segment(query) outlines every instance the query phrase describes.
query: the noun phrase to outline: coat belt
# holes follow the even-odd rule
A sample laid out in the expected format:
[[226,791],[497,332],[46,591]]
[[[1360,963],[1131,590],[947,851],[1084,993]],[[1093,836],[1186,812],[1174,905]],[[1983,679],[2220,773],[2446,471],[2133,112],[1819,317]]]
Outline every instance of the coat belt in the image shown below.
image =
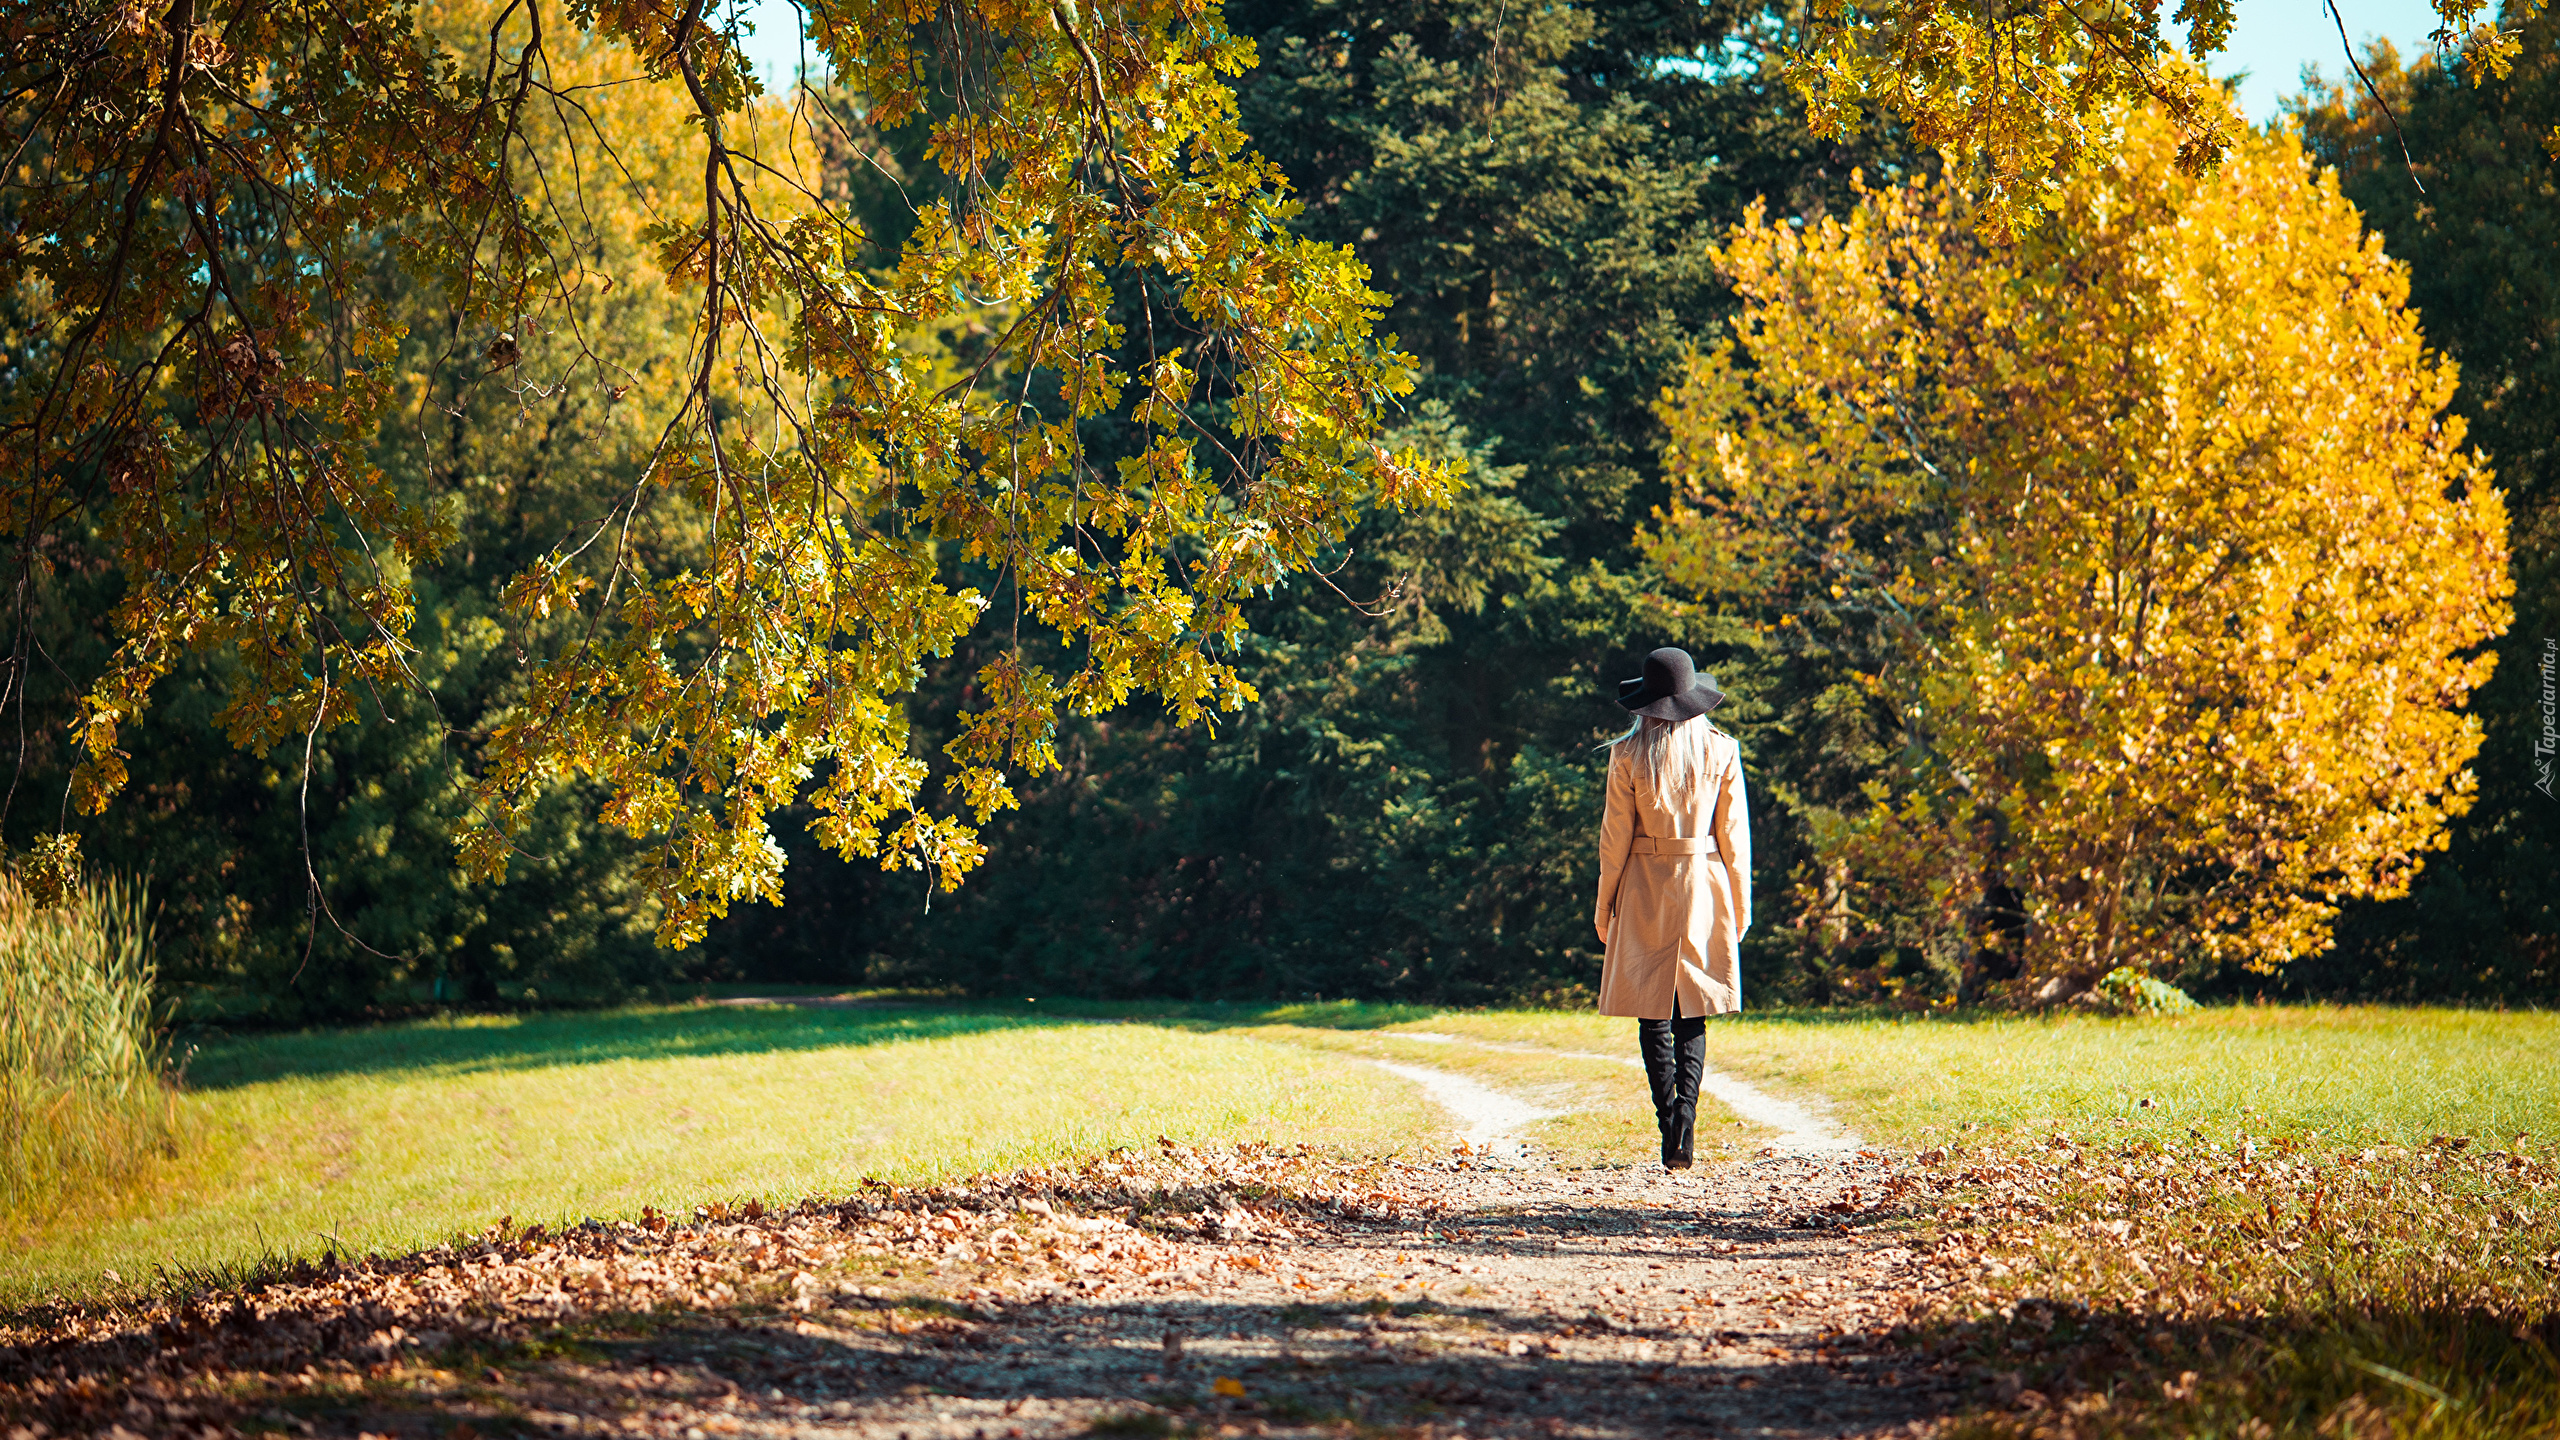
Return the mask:
[[1679,855],[1714,856],[1719,853],[1713,837],[1661,837],[1637,836],[1631,842],[1630,853],[1638,855]]

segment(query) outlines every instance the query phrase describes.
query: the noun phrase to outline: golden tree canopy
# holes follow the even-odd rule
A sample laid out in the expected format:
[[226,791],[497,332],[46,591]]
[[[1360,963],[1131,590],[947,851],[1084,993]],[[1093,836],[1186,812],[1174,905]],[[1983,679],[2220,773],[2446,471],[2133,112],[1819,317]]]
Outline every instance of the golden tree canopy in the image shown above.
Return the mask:
[[[9,361],[0,375],[0,511],[15,554],[14,694],[49,651],[37,601],[71,535],[92,529],[125,582],[105,673],[83,677],[71,813],[107,806],[126,780],[119,739],[182,654],[219,649],[242,661],[224,722],[243,746],[301,743],[409,678],[413,569],[453,538],[450,496],[386,476],[382,450],[496,389],[530,406],[573,389],[650,418],[644,484],[572,526],[506,593],[531,646],[527,692],[493,733],[473,738],[479,820],[460,844],[466,869],[500,873],[532,798],[573,773],[603,781],[613,821],[663,841],[651,875],[665,941],[685,943],[735,899],[778,894],[772,810],[805,799],[828,846],[957,879],[982,853],[962,815],[933,813],[897,697],[991,605],[1043,624],[1078,648],[1066,674],[1007,657],[986,668],[951,756],[950,786],[979,820],[1010,802],[1009,775],[1044,767],[1056,716],[1152,692],[1186,719],[1251,698],[1227,657],[1243,597],[1317,561],[1364,507],[1438,503],[1451,477],[1382,443],[1381,427],[1412,367],[1374,327],[1383,302],[1348,252],[1294,238],[1283,179],[1247,147],[1226,80],[1254,56],[1203,0],[966,0],[812,5],[808,39],[881,127],[929,122],[936,182],[911,186],[918,224],[892,265],[865,262],[872,238],[814,174],[837,111],[767,96],[701,0],[501,0],[469,13],[421,11],[405,0],[0,0],[11,156],[0,183]],[[688,300],[678,364],[641,364],[591,323],[614,285],[671,286]],[[386,270],[440,294],[449,317],[426,375],[393,364],[410,325],[382,299]],[[639,221],[656,273],[614,273],[602,211]],[[681,554],[633,542],[672,507],[704,537]],[[989,338],[957,360],[928,337],[963,319]],[[40,869],[58,882],[75,857],[65,834]],[[1093,450],[1094,419],[1113,418],[1114,448]]]
[[[1975,194],[1974,220],[1991,232],[2013,234],[2045,210],[2069,204],[2075,178],[2114,159],[2121,140],[2113,119],[2129,105],[2154,105],[2173,122],[2175,165],[2197,175],[2219,162],[2244,131],[2221,88],[2199,68],[2227,45],[2238,0],[2182,0],[2175,10],[2126,0],[2037,0],[2005,6],[1963,6],[1939,0],[1815,0],[1803,43],[1789,54],[1789,80],[1809,103],[1816,133],[1839,134],[1856,128],[1874,112],[1900,120],[1921,143],[1946,148]],[[2541,0],[2431,0],[2439,22],[2433,42],[2469,67],[2474,81],[2506,75],[2519,51],[2523,24],[2542,10]],[[2328,7],[2346,62],[2346,19],[2357,12],[2351,2],[2344,13]]]
[[1870,894],[1934,912],[1949,934],[1980,924],[1984,895],[2014,892],[2025,915],[2026,980],[2074,994],[2117,965],[2213,956],[2269,968],[2324,946],[2337,898],[2400,893],[2469,793],[2479,727],[2459,709],[2492,663],[2473,649],[2508,623],[2504,506],[2446,407],[2456,375],[2424,346],[2402,271],[2288,135],[2248,136],[2209,182],[2182,171],[2175,122],[2134,113],[2112,162],[2072,183],[2066,211],[2013,245],[1982,239],[1962,192],[1942,181],[1872,192],[1849,218],[1801,226],[1755,215],[1731,237],[1723,263],[1747,304],[1733,345],[1702,357],[1664,406],[1678,495],[1650,542],[1673,578],[1782,630],[1821,615],[1873,626],[1879,659],[1865,679],[1908,742],[1902,761],[1827,843]]

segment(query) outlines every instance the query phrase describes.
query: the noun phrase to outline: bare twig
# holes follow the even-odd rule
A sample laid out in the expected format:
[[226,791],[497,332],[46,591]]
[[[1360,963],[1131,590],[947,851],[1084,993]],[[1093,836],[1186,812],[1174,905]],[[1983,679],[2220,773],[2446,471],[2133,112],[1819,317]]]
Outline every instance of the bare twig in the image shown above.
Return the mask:
[[2348,62],[2389,123],[2399,144],[2413,184],[2423,196],[2425,191],[2404,135],[2395,114],[2355,55],[2340,13],[2334,0],[2323,1],[2335,24]]

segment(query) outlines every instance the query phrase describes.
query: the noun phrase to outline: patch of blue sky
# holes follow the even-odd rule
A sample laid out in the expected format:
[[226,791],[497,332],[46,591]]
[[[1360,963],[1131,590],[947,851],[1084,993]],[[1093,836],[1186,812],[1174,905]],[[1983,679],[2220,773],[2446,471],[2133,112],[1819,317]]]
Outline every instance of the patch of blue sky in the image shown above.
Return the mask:
[[2212,74],[2238,78],[2242,111],[2261,124],[2282,114],[2284,99],[2302,92],[2304,71],[2314,68],[2329,82],[2354,81],[2339,32],[2341,20],[2360,57],[2375,39],[2388,39],[2408,62],[2430,47],[2430,36],[2440,23],[2429,0],[2336,0],[2337,16],[2333,18],[2325,0],[2238,0],[2233,31],[2225,50],[2210,61]]
[[742,47],[769,92],[779,93],[806,67],[822,78],[827,69],[824,57],[802,39],[803,10],[791,0],[721,0],[724,11],[752,28]]
[[[2224,49],[2207,62],[2211,73],[2236,82],[2243,114],[2263,125],[2282,114],[2285,100],[2304,91],[2306,70],[2332,83],[2353,78],[2339,30],[2351,36],[2360,57],[2376,39],[2388,39],[2407,62],[2428,48],[2439,21],[2429,0],[2338,0],[2334,18],[2325,0],[2238,0],[2233,30]],[[1731,39],[1718,49],[1659,62],[1667,70],[1711,79],[1751,67],[1758,52],[1742,39]],[[2172,26],[2171,38],[2183,44],[2183,32]]]
[[1662,72],[1684,74],[1701,79],[1720,79],[1749,71],[1758,61],[1765,47],[1740,33],[1727,37],[1719,46],[1687,56],[1666,57],[1656,63]]
[[[2240,0],[2230,44],[2210,62],[2213,74],[2237,78],[2243,111],[2252,121],[2266,122],[2281,113],[2284,98],[2300,91],[2307,66],[2333,81],[2352,75],[2325,0]],[[790,0],[724,0],[731,13],[754,28],[744,47],[769,88],[781,89],[806,62],[823,72],[823,59],[803,49],[800,8]],[[2429,0],[2336,0],[2340,15],[2360,52],[2376,38],[2387,38],[2409,59],[2426,48],[2437,21]],[[1756,53],[1751,45],[1735,39],[1716,50],[1662,61],[1663,68],[1707,77],[1750,65]]]

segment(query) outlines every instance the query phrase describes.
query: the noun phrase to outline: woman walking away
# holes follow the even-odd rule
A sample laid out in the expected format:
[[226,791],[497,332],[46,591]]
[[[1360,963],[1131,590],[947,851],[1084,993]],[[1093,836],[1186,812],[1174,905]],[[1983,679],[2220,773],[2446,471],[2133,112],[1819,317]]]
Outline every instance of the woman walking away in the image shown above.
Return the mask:
[[1751,917],[1749,825],[1737,742],[1704,718],[1725,697],[1682,649],[1660,648],[1647,655],[1641,678],[1621,682],[1619,703],[1638,718],[1611,746],[1595,925],[1606,952],[1598,1008],[1605,1015],[1635,1017],[1661,1134],[1663,1165],[1684,1170],[1693,1163],[1695,1114],[1703,1064],[1705,1018],[1741,1009],[1738,945]]

